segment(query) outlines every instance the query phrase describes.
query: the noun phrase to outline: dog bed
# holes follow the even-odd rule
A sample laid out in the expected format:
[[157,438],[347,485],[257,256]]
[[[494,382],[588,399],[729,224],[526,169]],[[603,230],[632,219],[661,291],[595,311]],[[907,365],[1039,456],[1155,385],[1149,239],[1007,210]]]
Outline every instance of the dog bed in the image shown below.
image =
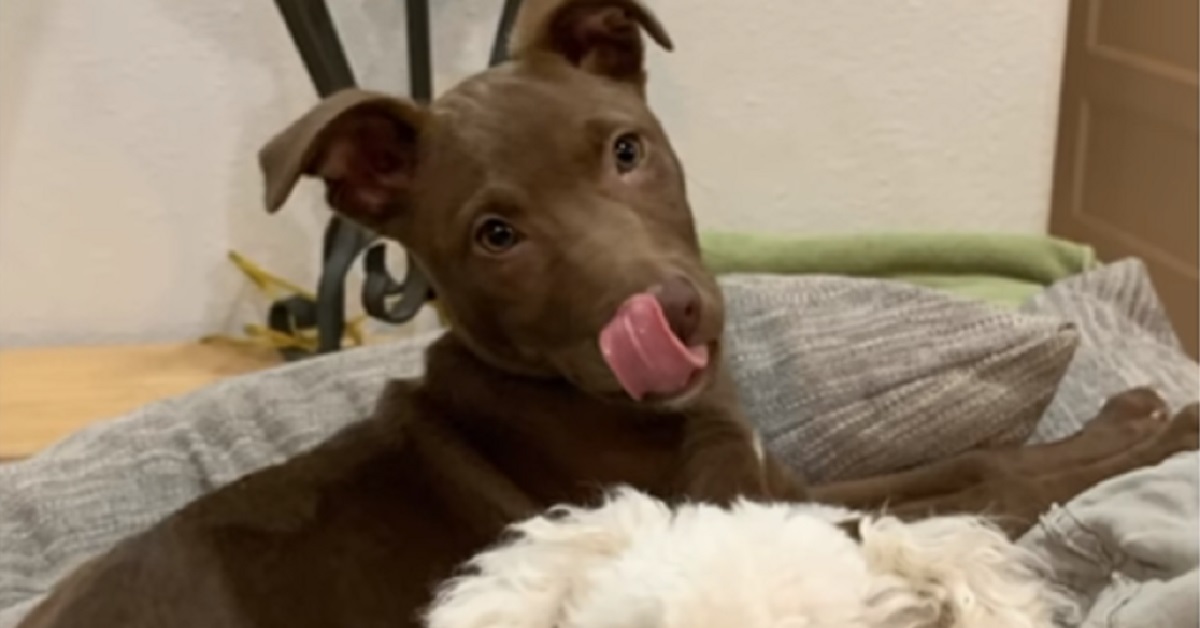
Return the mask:
[[[749,400],[751,417],[768,433],[772,450],[797,468],[835,477],[864,473],[814,462],[797,433],[825,442],[825,458],[857,446],[833,425],[823,425],[801,407],[811,394],[849,406],[865,397],[874,401],[843,412],[842,422],[880,423],[875,439],[893,443],[891,466],[901,466],[987,442],[1052,439],[1079,429],[1106,396],[1135,385],[1154,385],[1175,406],[1194,400],[1199,367],[1181,352],[1140,263],[1128,260],[1061,280],[1011,312],[907,283],[822,276],[791,278],[786,285],[771,277],[732,275],[722,279],[730,300],[730,342],[760,348],[733,365],[744,391],[751,377],[774,373],[749,389],[783,391],[778,395]],[[146,528],[184,503],[253,470],[281,461],[367,414],[385,378],[418,374],[421,351],[429,336],[398,344],[355,350],[230,381],[182,398],[165,401],[83,431],[27,461],[0,466],[0,627],[12,626],[67,570],[125,536]],[[1191,454],[1100,486],[1047,516],[1047,524],[1023,539],[1051,562],[1059,579],[1101,625],[1145,626],[1140,609],[1183,613],[1196,607],[1196,456]],[[903,328],[909,333],[873,339],[875,355],[907,356],[905,370],[875,368],[836,380],[811,377],[812,365],[804,362],[827,327],[845,318],[848,307],[879,333]],[[935,400],[971,398],[999,376],[1006,388],[1043,401],[1030,407],[1033,421],[1006,416],[981,406],[978,422],[960,422],[977,414]],[[1000,351],[1012,357],[981,376],[970,371],[980,356]],[[1018,370],[1033,357],[1045,364],[1040,378],[1020,379]],[[954,346],[947,346],[939,331],[971,319]],[[784,343],[761,334],[808,328],[818,335],[797,334]],[[896,398],[882,396],[902,382],[919,383]],[[932,425],[954,436],[946,439],[915,428]],[[782,299],[794,308],[759,307]],[[922,414],[905,414],[905,404],[923,408]],[[766,270],[730,265],[721,270]]]

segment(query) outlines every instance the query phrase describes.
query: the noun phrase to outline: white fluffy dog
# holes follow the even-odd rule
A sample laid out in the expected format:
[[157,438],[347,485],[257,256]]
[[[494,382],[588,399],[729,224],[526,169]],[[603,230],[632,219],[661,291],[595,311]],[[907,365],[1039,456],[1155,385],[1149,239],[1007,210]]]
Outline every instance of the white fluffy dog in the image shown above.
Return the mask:
[[[1028,628],[1051,626],[1056,604],[1035,560],[985,521],[974,517],[941,517],[910,523],[825,506],[741,503],[730,509],[702,505],[668,506],[644,494],[622,488],[596,509],[560,508],[512,526],[512,537],[471,560],[463,575],[446,583],[426,616],[430,628]],[[857,541],[836,524],[859,519]]]

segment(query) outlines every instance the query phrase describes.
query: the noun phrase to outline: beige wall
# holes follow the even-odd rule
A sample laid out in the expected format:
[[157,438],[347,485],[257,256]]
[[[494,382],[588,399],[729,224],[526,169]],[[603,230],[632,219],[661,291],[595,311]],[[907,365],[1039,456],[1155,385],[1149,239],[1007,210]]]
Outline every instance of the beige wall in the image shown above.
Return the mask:
[[[0,345],[185,339],[260,317],[224,255],[231,246],[290,278],[312,283],[323,215],[312,186],[278,218],[261,214],[253,153],[262,140],[311,103],[312,91],[271,1],[122,0],[118,1],[2,0],[0,18]],[[689,167],[690,186],[702,226],[815,231],[902,229],[1041,231],[1045,224],[1065,10],[1063,1],[1028,0],[985,3],[939,0],[830,2],[826,0],[652,1],[677,40],[677,54],[654,56],[651,94]],[[379,88],[404,88],[403,3],[392,0],[330,0],[364,84]],[[494,26],[499,0],[433,1],[440,86],[482,65]]]

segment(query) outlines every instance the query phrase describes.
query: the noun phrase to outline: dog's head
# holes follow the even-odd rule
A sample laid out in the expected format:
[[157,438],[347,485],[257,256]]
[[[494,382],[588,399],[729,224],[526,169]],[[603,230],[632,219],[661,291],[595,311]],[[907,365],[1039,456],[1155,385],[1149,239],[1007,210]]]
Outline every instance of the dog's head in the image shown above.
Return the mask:
[[266,181],[268,210],[278,210],[302,175],[323,179],[329,204],[343,215],[404,245],[427,273],[454,331],[484,360],[509,372],[567,379],[580,389],[599,395],[678,404],[711,382],[723,324],[722,300],[716,282],[703,267],[680,162],[645,99],[644,34],[666,49],[672,44],[656,18],[636,0],[527,0],[516,23],[509,62],[464,80],[427,107],[400,98],[362,90],[345,90],[326,99],[273,139],[259,154]]
[[689,504],[674,508],[643,493],[621,487],[597,508],[559,508],[555,516],[536,517],[513,525],[509,539],[475,556],[461,575],[443,584],[425,617],[428,628],[482,628],[489,625],[534,628],[683,628],[785,626],[876,628],[858,620],[868,572],[851,539],[819,516],[794,515],[790,506],[742,503],[728,510],[709,505]]
[[[672,507],[636,491],[620,489],[598,508],[561,508],[557,516],[539,516],[513,525],[509,539],[473,557],[462,574],[444,583],[425,617],[428,628],[480,628],[498,626],[529,628],[712,628],[775,626],[886,628],[992,627],[1025,628],[1050,625],[1052,613],[1072,610],[1034,570],[1039,561],[982,519],[971,517],[939,517],[908,524],[889,517],[875,518],[820,504],[770,504],[743,502],[727,509],[697,503]],[[838,525],[849,518],[860,518],[856,541]]]

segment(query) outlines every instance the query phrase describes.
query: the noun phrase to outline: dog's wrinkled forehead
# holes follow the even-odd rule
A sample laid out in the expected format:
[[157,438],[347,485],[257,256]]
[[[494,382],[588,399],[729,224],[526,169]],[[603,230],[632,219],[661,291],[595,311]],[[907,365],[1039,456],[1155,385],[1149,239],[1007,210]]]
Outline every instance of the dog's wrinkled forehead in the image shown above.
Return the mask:
[[644,127],[653,120],[644,102],[635,91],[625,86],[575,70],[564,64],[543,63],[535,67],[519,63],[509,63],[469,78],[447,92],[435,102],[431,110],[439,128],[438,141],[457,144],[458,151],[466,152],[498,173],[513,169],[543,169],[568,160],[583,160],[603,143],[605,133],[619,127]]

